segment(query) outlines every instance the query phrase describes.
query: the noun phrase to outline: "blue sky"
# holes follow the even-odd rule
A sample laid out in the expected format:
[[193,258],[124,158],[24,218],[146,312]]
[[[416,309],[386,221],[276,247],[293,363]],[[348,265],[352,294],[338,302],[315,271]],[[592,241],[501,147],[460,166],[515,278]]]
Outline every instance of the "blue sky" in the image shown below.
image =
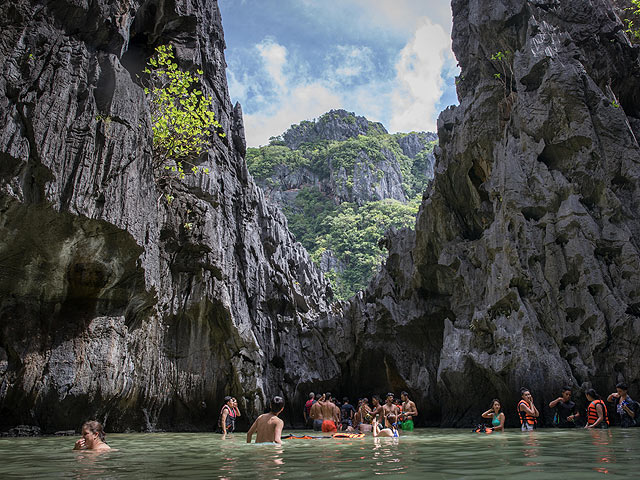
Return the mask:
[[227,75],[232,101],[240,101],[243,107],[248,146],[266,145],[269,137],[283,133],[291,124],[312,119],[333,108],[343,108],[384,124],[390,132],[420,130],[435,131],[435,123],[440,110],[457,103],[454,80],[458,72],[455,59],[450,49],[451,16],[449,0],[219,0],[226,40]]

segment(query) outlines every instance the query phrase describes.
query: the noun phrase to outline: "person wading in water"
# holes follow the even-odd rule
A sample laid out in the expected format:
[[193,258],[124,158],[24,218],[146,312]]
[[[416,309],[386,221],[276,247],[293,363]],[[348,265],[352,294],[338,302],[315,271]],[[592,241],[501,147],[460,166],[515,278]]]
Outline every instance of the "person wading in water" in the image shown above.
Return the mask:
[[226,437],[227,433],[232,433],[235,429],[235,424],[236,418],[240,416],[240,413],[238,408],[236,398],[228,396],[224,398],[225,405],[224,403],[220,413],[219,422],[219,427],[223,436],[223,438]]
[[82,438],[76,441],[74,448],[74,450],[106,451],[111,450],[111,447],[105,443],[105,435],[102,424],[96,421],[88,421],[83,424],[82,429]]
[[407,391],[401,392],[402,408],[402,412],[401,417],[403,421],[401,425],[402,430],[409,431],[413,431],[414,425],[413,418],[418,416],[417,408],[414,402],[410,400]]
[[527,431],[535,429],[539,415],[538,411],[534,404],[532,395],[528,389],[523,387],[521,390],[521,399],[517,406],[517,410],[520,417],[522,431]]
[[281,444],[281,433],[285,422],[277,416],[284,410],[284,399],[279,396],[274,396],[270,403],[270,412],[259,416],[255,421],[247,433],[247,443],[251,443],[253,434],[257,432],[256,443],[272,443]]

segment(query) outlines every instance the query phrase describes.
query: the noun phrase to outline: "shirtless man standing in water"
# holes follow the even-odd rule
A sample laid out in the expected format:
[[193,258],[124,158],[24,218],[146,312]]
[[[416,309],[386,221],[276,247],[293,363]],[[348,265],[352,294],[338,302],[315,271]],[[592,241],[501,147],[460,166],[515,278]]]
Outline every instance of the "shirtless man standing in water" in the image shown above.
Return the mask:
[[251,443],[253,434],[257,432],[256,443],[272,443],[281,444],[281,434],[283,429],[284,423],[278,416],[284,409],[284,400],[281,396],[276,396],[271,400],[270,407],[271,412],[259,416],[252,425],[247,434],[247,443]]
[[321,431],[322,429],[323,418],[322,417],[322,409],[321,407],[325,401],[325,394],[319,396],[316,402],[312,405],[309,416],[313,421],[313,431]]
[[402,430],[413,431],[414,428],[413,417],[417,416],[418,414],[417,408],[414,402],[410,400],[407,392],[403,391],[401,394],[401,398],[403,402],[401,418],[403,419],[402,426]]
[[[398,407],[394,404],[394,393],[388,393],[386,397],[386,401],[383,407],[384,415],[385,418],[393,414],[395,418],[399,415],[399,411]],[[381,423],[384,425],[384,422]]]
[[337,432],[337,423],[336,423],[339,419],[339,410],[335,404],[330,401],[331,397],[331,393],[327,393],[324,395],[325,399],[320,405],[322,422],[322,431],[326,433],[333,432]]

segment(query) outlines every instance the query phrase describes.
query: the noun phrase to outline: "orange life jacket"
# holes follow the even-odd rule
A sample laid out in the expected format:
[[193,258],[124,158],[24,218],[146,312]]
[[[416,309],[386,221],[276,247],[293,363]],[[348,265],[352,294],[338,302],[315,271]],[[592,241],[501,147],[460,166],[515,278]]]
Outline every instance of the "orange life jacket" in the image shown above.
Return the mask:
[[601,404],[603,412],[604,422],[609,425],[606,406],[603,400],[597,399],[590,403],[587,409],[587,422],[589,426],[593,424],[598,420],[597,404]]
[[528,403],[523,400],[521,400],[518,404],[517,409],[519,414],[520,420],[522,425],[526,424],[534,426],[537,424],[537,418],[531,415],[525,411],[520,409],[520,406],[523,404],[529,408],[529,407]]

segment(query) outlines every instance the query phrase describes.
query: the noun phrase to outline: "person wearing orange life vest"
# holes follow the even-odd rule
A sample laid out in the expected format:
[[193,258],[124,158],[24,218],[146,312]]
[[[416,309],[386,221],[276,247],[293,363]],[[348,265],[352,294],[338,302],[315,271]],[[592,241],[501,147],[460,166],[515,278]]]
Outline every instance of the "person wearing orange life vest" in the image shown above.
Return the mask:
[[520,418],[522,431],[529,431],[535,429],[537,424],[537,418],[539,417],[539,413],[534,404],[533,398],[528,388],[521,387],[521,399],[517,406],[517,410]]
[[228,396],[224,398],[224,404],[221,410],[219,421],[219,426],[224,439],[227,433],[232,433],[235,429],[235,424],[236,418],[240,416],[240,412],[238,408],[237,400],[233,397]]
[[604,429],[608,428],[609,423],[608,419],[606,406],[604,402],[593,388],[586,390],[585,395],[588,401],[590,402],[587,408],[587,424],[584,428],[600,428]]

